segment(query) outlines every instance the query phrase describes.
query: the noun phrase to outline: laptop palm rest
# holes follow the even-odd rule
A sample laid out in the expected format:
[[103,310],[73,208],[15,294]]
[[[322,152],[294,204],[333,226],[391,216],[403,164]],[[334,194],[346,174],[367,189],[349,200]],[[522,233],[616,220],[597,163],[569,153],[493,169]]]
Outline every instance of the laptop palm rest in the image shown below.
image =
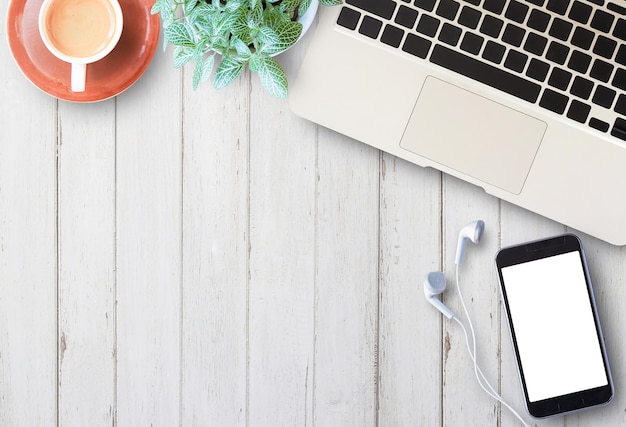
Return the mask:
[[520,193],[547,127],[546,123],[525,114],[433,77],[429,76],[426,80],[421,91],[400,143],[400,147],[443,166],[515,194]]

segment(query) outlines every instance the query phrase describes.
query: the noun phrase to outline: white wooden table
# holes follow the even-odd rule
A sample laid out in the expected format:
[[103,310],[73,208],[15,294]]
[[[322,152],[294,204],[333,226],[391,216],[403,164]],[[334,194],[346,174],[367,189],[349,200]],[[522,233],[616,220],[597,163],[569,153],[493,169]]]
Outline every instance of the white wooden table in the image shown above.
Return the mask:
[[[465,223],[482,217],[488,227],[481,245],[470,245],[462,272],[463,289],[477,328],[480,366],[508,400],[523,413],[522,399],[492,260],[499,247],[566,231],[566,227],[503,202],[462,181],[412,165],[294,116],[285,101],[273,99],[262,90],[256,76],[246,75],[231,87],[216,93],[208,84],[192,92],[190,69],[179,71],[171,67],[171,51],[158,53],[143,79],[115,99],[85,106],[55,100],[35,88],[21,75],[3,38],[0,55],[0,426],[420,426],[519,425],[505,409],[485,395],[476,383],[460,329],[446,320],[424,300],[422,284],[425,273],[442,268],[452,278],[457,233]],[[536,424],[543,426],[626,426],[625,355],[626,250],[583,235],[617,389],[615,401],[608,407]],[[292,80],[304,52],[305,42],[280,57]],[[461,310],[452,279],[444,301],[459,314]],[[0,22],[5,22],[6,6],[1,7]]]

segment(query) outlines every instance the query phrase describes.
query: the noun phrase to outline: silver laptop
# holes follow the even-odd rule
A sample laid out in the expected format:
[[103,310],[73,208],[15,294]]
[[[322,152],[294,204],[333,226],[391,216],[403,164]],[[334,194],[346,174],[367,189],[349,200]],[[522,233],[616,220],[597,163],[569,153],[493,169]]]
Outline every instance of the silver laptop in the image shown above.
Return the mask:
[[433,167],[484,188],[486,192],[616,245],[626,245],[626,2],[608,2],[604,0],[346,0],[343,6],[320,8],[320,19],[298,76],[290,88],[290,106],[296,114],[416,164]]

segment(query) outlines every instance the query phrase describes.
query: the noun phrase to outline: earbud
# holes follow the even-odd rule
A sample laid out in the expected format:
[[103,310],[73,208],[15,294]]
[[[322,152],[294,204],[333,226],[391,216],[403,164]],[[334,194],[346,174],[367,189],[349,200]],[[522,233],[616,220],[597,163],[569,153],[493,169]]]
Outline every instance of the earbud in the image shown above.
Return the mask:
[[427,276],[424,282],[424,292],[426,299],[446,317],[450,319],[454,318],[454,314],[437,296],[443,293],[446,288],[446,282],[445,275],[441,272],[430,272]]
[[483,233],[484,229],[484,222],[481,220],[477,220],[464,226],[459,233],[458,240],[455,264],[459,265],[462,262],[465,245],[467,239],[471,240],[474,244],[478,244]]

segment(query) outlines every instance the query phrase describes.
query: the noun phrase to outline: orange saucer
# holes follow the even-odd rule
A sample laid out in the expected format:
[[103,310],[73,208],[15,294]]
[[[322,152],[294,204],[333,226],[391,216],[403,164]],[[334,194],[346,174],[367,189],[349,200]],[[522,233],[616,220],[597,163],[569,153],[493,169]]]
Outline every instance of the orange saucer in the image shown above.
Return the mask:
[[115,96],[127,89],[140,78],[149,65],[159,42],[160,21],[158,15],[151,15],[150,10],[155,0],[119,0],[124,18],[124,27],[119,43],[109,55],[100,61],[87,66],[86,92],[77,93],[70,91],[70,65],[56,58],[45,47],[38,31],[38,15],[43,0],[11,0],[7,16],[7,38],[11,52],[18,66],[31,83],[46,93],[63,100],[75,102],[92,102],[104,100]]

